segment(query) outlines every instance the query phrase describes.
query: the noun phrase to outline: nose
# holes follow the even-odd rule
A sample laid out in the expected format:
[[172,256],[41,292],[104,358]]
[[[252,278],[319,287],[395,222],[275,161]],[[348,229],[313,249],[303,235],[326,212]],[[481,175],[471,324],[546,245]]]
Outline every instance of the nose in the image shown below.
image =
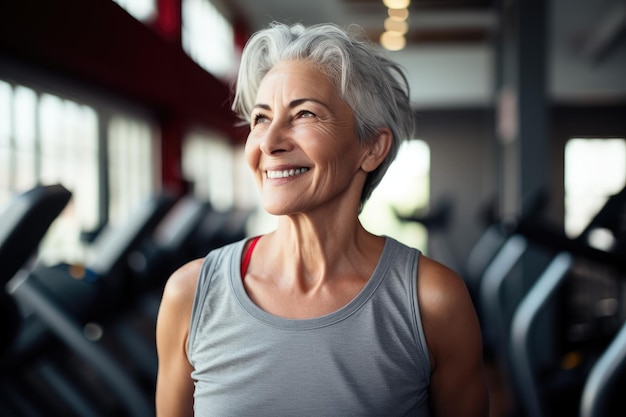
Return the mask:
[[261,136],[260,147],[262,152],[267,155],[274,155],[280,153],[287,152],[293,149],[293,143],[289,128],[276,120],[274,120]]

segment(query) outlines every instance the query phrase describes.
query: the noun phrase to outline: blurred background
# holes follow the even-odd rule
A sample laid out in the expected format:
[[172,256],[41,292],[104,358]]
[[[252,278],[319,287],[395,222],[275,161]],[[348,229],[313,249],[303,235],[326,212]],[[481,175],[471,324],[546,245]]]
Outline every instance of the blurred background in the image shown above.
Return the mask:
[[371,42],[378,43],[407,71],[417,123],[415,138],[404,144],[398,158],[362,212],[362,221],[372,232],[393,236],[455,269],[466,281],[483,326],[493,416],[621,415],[624,400],[615,395],[624,385],[626,286],[624,279],[626,224],[626,6],[625,0],[315,0],[11,0],[0,2],[0,270],[3,333],[0,390],[0,415],[151,415],[155,371],[154,320],[163,283],[175,268],[219,245],[272,229],[275,220],[259,209],[256,189],[242,156],[247,129],[237,126],[229,105],[241,49],[250,35],[275,20],[285,23],[359,25]]

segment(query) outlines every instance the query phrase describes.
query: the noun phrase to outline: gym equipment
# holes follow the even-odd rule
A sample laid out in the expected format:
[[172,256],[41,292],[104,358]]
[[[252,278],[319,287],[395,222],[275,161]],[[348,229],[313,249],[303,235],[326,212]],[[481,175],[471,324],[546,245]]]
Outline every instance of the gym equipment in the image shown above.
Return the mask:
[[623,403],[620,405],[611,404],[611,395],[616,396],[623,392],[626,387],[626,322],[603,354],[597,361],[591,370],[583,388],[580,411],[580,417],[606,417],[607,415],[622,416],[626,414],[626,407]]
[[13,350],[14,372],[33,367],[38,373],[37,382],[64,380],[68,383],[50,385],[48,391],[55,391],[54,406],[61,410],[66,409],[77,415],[94,415],[101,416],[114,415],[147,416],[154,414],[154,404],[150,394],[136,378],[132,367],[119,361],[104,344],[100,335],[89,336],[87,330],[102,332],[107,322],[119,316],[130,302],[130,290],[132,283],[128,279],[128,256],[141,242],[174,203],[175,197],[165,194],[149,199],[122,228],[106,228],[94,241],[94,253],[97,257],[86,266],[63,264],[48,266],[39,263],[11,289],[11,294],[19,305],[24,317],[22,327]]
[[[60,305],[70,314],[81,322],[94,321],[106,321],[116,316],[132,301],[132,289],[135,284],[132,280],[130,257],[132,253],[138,249],[143,241],[152,231],[177,200],[174,196],[168,194],[154,195],[144,202],[130,217],[124,224],[117,226],[106,226],[95,239],[91,249],[93,259],[84,265],[61,263],[52,266],[41,264],[37,265],[25,280],[28,285],[36,288]],[[24,304],[30,304],[25,299]]]
[[548,202],[547,193],[542,190],[532,194],[524,200],[519,216],[515,217],[506,217],[500,218],[496,215],[495,202],[486,207],[482,216],[487,226],[471,250],[466,261],[463,276],[480,318],[482,312],[480,304],[480,290],[481,282],[487,269],[509,237],[517,233],[520,227],[529,224],[535,224],[542,221],[542,214]]
[[[515,311],[523,297],[535,282],[537,276],[550,262],[555,253],[555,249],[549,247],[543,239],[539,240],[531,233],[529,228],[518,225],[514,234],[507,238],[486,269],[484,275],[480,281],[479,302],[482,334],[485,350],[500,368],[502,376],[512,390],[516,391],[516,382],[511,371],[512,364],[508,350],[511,324]],[[553,323],[555,318],[550,318],[545,323]]]
[[[577,415],[580,407],[588,413],[595,409],[614,409],[616,404],[624,411],[624,400],[613,403],[610,408],[590,404],[607,403],[607,391],[614,390],[616,380],[624,386],[625,376],[616,371],[609,377],[601,373],[608,368],[603,363],[617,364],[622,369],[624,336],[617,336],[608,349],[609,343],[626,320],[619,306],[624,304],[626,285],[624,278],[626,267],[626,254],[619,234],[626,211],[626,201],[620,195],[612,197],[578,238],[572,240],[545,224],[534,222],[524,223],[507,240],[487,269],[481,283],[481,305],[483,305],[486,330],[497,335],[493,340],[501,364],[517,400],[514,410],[528,416]],[[513,278],[513,266],[532,250],[541,251],[551,259],[541,273],[526,273],[525,281]],[[618,252],[609,252],[589,245],[587,238],[591,229],[604,228],[612,224],[611,232],[617,237],[610,248]],[[586,401],[580,406],[576,400],[580,397],[586,380]],[[537,268],[536,255],[531,267]],[[589,374],[591,366],[598,370],[594,373]],[[605,361],[595,361],[602,355]],[[510,289],[506,294],[506,284]]]
[[[7,292],[9,285],[30,269],[41,241],[52,223],[60,214],[71,198],[71,192],[58,183],[53,185],[39,185],[25,192],[14,196],[0,217],[0,275],[0,319],[2,331],[2,346],[0,350],[0,368],[2,376],[10,377],[11,364],[6,364],[12,360],[11,353],[23,324],[23,318],[15,300]],[[5,415],[37,415],[36,407],[24,398],[16,387],[19,383],[12,380],[7,382],[4,377],[0,382],[2,388],[0,398],[0,414]],[[66,383],[62,378],[56,378],[57,384],[55,388]]]
[[532,370],[532,350],[529,344],[530,339],[529,334],[531,327],[535,324],[538,313],[556,289],[561,280],[565,277],[573,261],[571,254],[564,251],[555,257],[535,284],[521,302],[513,317],[511,327],[511,364],[516,386],[522,400],[523,407],[527,410],[528,415],[541,416],[544,408],[541,403],[540,395]]
[[40,242],[51,224],[58,216],[68,203],[72,194],[60,184],[46,186],[41,185],[15,196],[0,216],[0,263],[1,267],[0,272],[0,319],[3,330],[0,335],[0,357],[12,342],[17,333],[19,325],[19,312],[12,298],[8,296],[5,290],[6,285],[20,269],[25,268],[28,261],[33,257]]
[[[609,341],[617,331],[624,319],[615,307],[622,303],[620,291],[596,291],[592,287],[605,287],[610,280],[618,284],[626,275],[626,259],[586,246],[576,247],[579,242],[573,240],[568,248],[557,255],[522,300],[512,319],[510,346],[510,361],[521,403],[529,415],[541,417],[551,415],[575,415],[580,405],[571,399],[580,397],[591,367],[599,367],[595,374],[600,376],[600,369],[608,369],[596,359],[606,355],[616,357],[608,362],[615,363],[625,359],[610,353]],[[568,318],[567,303],[570,296],[587,298],[584,302],[578,302],[577,309],[585,308],[592,317],[572,323]],[[545,312],[550,309],[560,310],[556,327],[565,329],[565,335],[555,331],[542,330]],[[563,291],[564,283],[584,282],[585,294]],[[593,396],[602,395],[599,386],[608,384],[608,379],[601,383],[589,382],[588,392],[595,392]],[[615,343],[613,349],[625,349],[618,334]],[[588,398],[585,403],[598,403]],[[610,372],[619,372],[619,366]],[[595,332],[591,327],[600,327]],[[604,373],[601,378],[609,378]]]

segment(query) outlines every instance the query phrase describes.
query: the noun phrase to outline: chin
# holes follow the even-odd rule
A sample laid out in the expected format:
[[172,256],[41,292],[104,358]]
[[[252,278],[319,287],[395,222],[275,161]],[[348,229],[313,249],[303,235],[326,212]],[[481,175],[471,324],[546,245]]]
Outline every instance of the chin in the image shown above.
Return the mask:
[[269,214],[275,216],[287,215],[293,213],[294,211],[283,208],[276,207],[272,206],[264,206],[264,211]]
[[263,208],[268,214],[276,216],[287,215],[303,211],[303,206],[299,204],[289,204],[283,201],[282,202],[276,201],[266,201],[261,204]]

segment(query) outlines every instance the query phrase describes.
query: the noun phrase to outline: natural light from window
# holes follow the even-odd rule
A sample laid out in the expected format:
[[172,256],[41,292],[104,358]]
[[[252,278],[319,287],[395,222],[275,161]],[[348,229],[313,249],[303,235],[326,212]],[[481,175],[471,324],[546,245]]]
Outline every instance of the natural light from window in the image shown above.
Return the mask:
[[78,241],[80,231],[94,228],[98,222],[98,122],[96,113],[92,107],[48,93],[36,90],[27,86],[0,81],[0,205],[8,203],[14,195],[30,189],[39,184],[61,184],[73,193],[67,207],[52,225],[40,248],[40,259],[51,262],[62,259],[73,261],[82,258],[83,252]]
[[585,228],[589,222],[602,207],[610,196],[622,190],[626,184],[626,140],[621,138],[611,139],[595,139],[575,138],[568,141],[565,148],[565,229],[567,234],[572,237],[579,235]]
[[156,14],[156,0],[112,0],[115,2],[127,11],[131,15],[138,20],[144,22],[148,21],[154,18]]
[[210,202],[213,207],[218,210],[227,210],[233,207],[235,186],[234,182],[233,151],[226,138],[212,132],[195,131],[189,134],[183,142],[182,159],[182,168],[185,179],[191,183],[194,195],[199,199]]
[[109,222],[115,226],[122,224],[148,200],[158,189],[157,170],[160,165],[160,146],[154,127],[144,120],[127,115],[120,114],[111,118],[108,125],[108,157],[109,179]]
[[427,232],[423,225],[413,222],[402,222],[397,218],[396,213],[407,216],[428,207],[429,197],[430,150],[426,142],[419,140],[411,140],[402,144],[397,157],[363,209],[360,218],[364,226],[373,233],[392,237],[401,242],[426,252]]
[[182,37],[183,49],[192,59],[206,70],[218,78],[227,79],[231,77],[236,69],[236,65],[233,28],[228,21],[215,7],[209,0],[183,0],[182,7]]

